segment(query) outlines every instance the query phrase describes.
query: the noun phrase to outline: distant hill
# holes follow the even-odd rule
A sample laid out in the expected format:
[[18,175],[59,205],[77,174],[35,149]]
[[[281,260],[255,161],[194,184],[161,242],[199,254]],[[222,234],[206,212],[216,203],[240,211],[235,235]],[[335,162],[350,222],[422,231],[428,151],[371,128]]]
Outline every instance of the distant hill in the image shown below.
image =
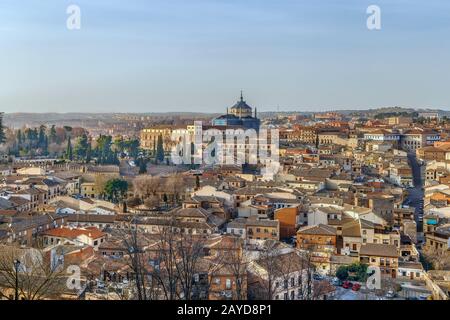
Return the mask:
[[[54,124],[61,125],[77,125],[82,126],[85,124],[91,124],[96,122],[109,123],[115,123],[127,120],[169,119],[173,117],[177,117],[181,119],[200,119],[217,117],[219,113],[176,112],[142,113],[80,113],[73,112],[69,113],[4,113],[4,125],[12,127],[21,127],[25,125],[36,126],[43,124],[50,125]],[[380,107],[382,108],[362,109],[335,110],[335,112],[350,116],[356,116],[373,117],[381,113],[396,113],[429,112],[437,112],[442,116],[450,116],[450,111],[423,108],[417,109],[401,107]],[[284,115],[297,114],[308,115],[319,112],[311,111],[266,111],[264,112],[259,112],[258,116],[262,118],[274,117],[278,115]],[[333,112],[332,110],[322,112]]]

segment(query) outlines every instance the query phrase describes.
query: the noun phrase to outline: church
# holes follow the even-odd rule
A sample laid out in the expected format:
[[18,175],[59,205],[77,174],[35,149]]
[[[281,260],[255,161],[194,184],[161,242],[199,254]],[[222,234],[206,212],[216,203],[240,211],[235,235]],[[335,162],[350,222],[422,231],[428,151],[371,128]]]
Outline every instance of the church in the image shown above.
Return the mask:
[[224,126],[241,127],[244,129],[255,129],[258,133],[260,125],[260,119],[257,118],[257,111],[255,107],[254,117],[252,116],[253,112],[251,107],[244,101],[242,91],[241,92],[240,100],[234,105],[229,110],[227,107],[227,114],[219,116],[212,121],[212,126]]

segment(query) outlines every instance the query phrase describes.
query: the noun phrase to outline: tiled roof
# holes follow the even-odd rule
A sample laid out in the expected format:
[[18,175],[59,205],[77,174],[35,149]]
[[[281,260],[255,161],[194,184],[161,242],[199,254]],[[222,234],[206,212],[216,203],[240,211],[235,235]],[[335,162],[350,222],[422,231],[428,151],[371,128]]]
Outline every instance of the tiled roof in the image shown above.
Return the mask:
[[100,238],[106,235],[98,229],[93,227],[80,229],[82,228],[72,228],[64,227],[62,228],[57,228],[48,230],[44,232],[43,231],[43,235],[58,237],[72,239],[74,239],[82,235],[85,235],[94,239]]

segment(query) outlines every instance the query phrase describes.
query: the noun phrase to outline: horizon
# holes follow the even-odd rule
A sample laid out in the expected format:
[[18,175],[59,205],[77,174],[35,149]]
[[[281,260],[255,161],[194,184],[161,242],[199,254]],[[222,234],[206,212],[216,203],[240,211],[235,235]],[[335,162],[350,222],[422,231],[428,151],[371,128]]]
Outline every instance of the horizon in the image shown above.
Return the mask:
[[[264,110],[260,111],[258,108],[258,113],[308,113],[347,112],[355,112],[362,111],[360,112],[377,111],[387,109],[412,110],[417,111],[444,112],[450,112],[450,110],[445,110],[441,108],[414,107],[386,106],[381,107],[364,108],[340,109],[333,109],[316,111],[305,109],[307,110]],[[146,114],[150,115],[153,114],[208,114],[214,115],[217,114],[223,114],[219,112],[182,111],[153,112],[85,112],[61,112],[53,111],[47,112],[43,111],[39,112],[18,112],[4,112],[5,115],[18,114],[56,114],[60,115],[71,114],[119,114],[119,115]]]
[[[224,0],[152,1],[133,0],[126,3],[114,0],[106,4],[97,0],[57,1],[47,2],[28,0],[20,2],[5,0],[0,5],[0,39],[3,49],[0,53],[0,107],[5,113],[34,112],[45,113],[74,110],[81,112],[118,113],[125,109],[131,113],[180,112],[188,111],[222,113],[238,99],[239,91],[243,90],[248,104],[264,113],[279,107],[287,112],[332,111],[355,109],[362,110],[391,105],[403,105],[418,108],[450,110],[450,91],[445,87],[450,81],[450,38],[450,3],[443,0],[419,1],[348,1],[339,4],[334,0],[325,0],[318,4],[311,0],[298,1],[286,0],[272,2]],[[373,3],[381,9],[381,30],[369,30],[366,25],[368,17],[366,10]],[[72,30],[67,28],[68,6],[75,3],[80,9],[80,29]]]

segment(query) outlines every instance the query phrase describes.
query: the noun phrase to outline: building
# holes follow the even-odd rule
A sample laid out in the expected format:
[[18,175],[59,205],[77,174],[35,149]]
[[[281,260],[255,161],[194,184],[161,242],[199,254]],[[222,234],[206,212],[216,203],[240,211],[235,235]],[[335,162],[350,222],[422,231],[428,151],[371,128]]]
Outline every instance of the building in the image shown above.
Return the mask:
[[212,121],[212,126],[229,127],[241,127],[245,129],[254,129],[259,132],[260,121],[257,117],[257,112],[255,107],[254,115],[251,107],[243,100],[242,90],[241,92],[240,100],[228,110],[227,108],[227,114],[219,116]]
[[246,228],[245,232],[247,236],[247,239],[252,240],[280,240],[280,225],[279,221],[275,220],[259,220],[257,216],[252,216],[247,219],[246,224]]
[[299,219],[300,209],[300,205],[295,205],[297,206],[291,207],[283,208],[275,210],[274,219],[280,221],[280,238],[287,238],[295,236]]
[[81,228],[61,227],[44,231],[42,234],[44,246],[50,246],[58,244],[86,245],[93,247],[96,251],[98,249],[100,244],[104,242],[106,238],[106,234],[102,232],[98,229],[94,227]]
[[319,224],[317,225],[300,228],[297,232],[297,249],[304,250],[311,252],[311,261],[317,268],[318,272],[326,274],[330,272],[331,268],[330,259],[332,254],[336,253],[337,249],[337,232],[335,227],[323,224]]
[[380,267],[381,275],[388,276],[395,278],[397,277],[398,269],[398,254],[397,247],[394,245],[383,244],[377,243],[370,243],[363,245],[360,249],[360,263],[367,264],[371,266]]

